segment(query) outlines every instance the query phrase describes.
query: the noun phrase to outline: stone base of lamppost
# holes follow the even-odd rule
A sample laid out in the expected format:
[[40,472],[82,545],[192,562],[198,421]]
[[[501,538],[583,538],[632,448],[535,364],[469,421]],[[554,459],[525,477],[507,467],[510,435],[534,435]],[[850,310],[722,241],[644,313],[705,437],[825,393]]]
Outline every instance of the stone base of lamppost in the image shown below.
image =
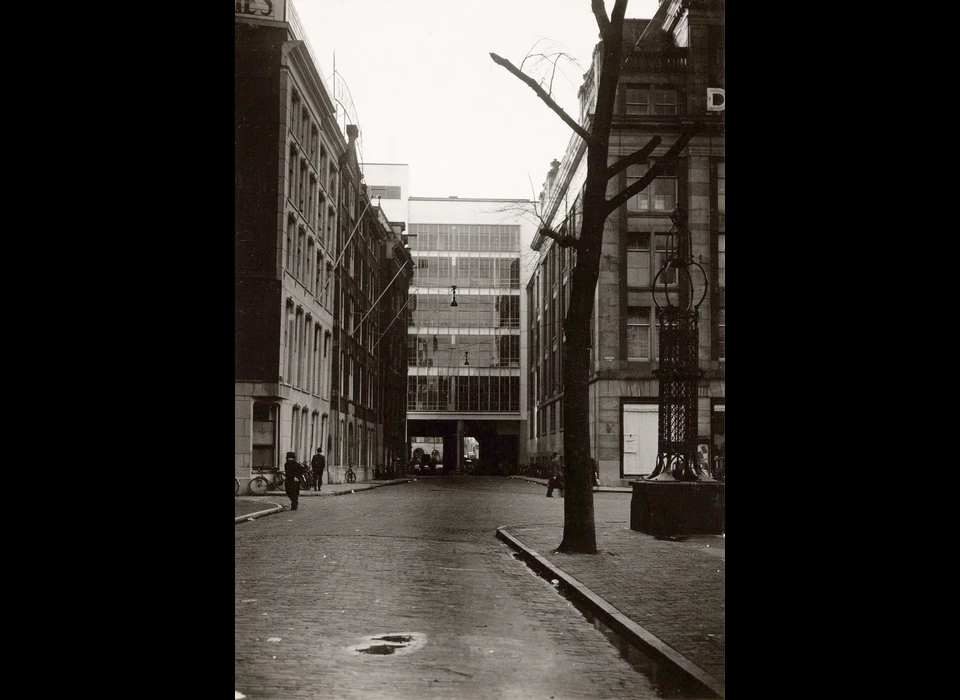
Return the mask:
[[697,534],[724,534],[725,522],[725,483],[716,481],[656,481],[640,480],[631,482],[633,490],[631,502],[630,528],[653,536],[681,536]]

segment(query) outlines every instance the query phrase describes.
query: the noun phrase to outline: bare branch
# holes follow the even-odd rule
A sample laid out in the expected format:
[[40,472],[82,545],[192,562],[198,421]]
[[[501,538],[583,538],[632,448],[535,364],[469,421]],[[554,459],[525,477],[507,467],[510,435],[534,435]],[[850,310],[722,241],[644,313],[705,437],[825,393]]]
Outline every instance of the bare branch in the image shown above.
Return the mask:
[[682,134],[664,155],[659,157],[644,176],[623,190],[611,199],[606,202],[606,210],[608,214],[612,212],[625,203],[629,198],[642,191],[661,173],[666,165],[673,161],[686,146],[698,130],[700,125],[699,121]]
[[646,161],[650,155],[660,144],[662,140],[659,135],[654,135],[644,147],[630,155],[624,157],[608,167],[605,175],[606,181],[621,171],[630,166]]
[[606,38],[610,28],[610,22],[608,17],[607,17],[603,0],[592,0],[592,10],[603,38]]
[[582,127],[561,108],[540,86],[537,82],[515,67],[509,60],[505,59],[494,53],[490,53],[492,60],[508,70],[526,84],[569,126],[589,144],[594,144],[598,141],[593,135]]
[[569,235],[560,234],[544,226],[539,229],[540,234],[555,241],[561,248],[571,247],[577,250],[581,248],[580,239]]
[[[622,29],[624,18],[627,6],[627,0],[616,0],[615,5],[610,16],[611,27],[619,27]],[[622,41],[622,30],[617,37],[618,41]]]

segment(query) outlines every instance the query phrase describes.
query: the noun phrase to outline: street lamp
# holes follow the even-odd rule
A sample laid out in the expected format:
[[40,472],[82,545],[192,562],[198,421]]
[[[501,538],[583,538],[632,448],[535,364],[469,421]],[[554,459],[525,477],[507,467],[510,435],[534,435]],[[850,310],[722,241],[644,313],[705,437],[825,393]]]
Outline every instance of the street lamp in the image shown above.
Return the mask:
[[[658,452],[655,469],[646,480],[659,481],[714,481],[700,469],[697,459],[697,400],[699,383],[704,374],[698,365],[698,335],[699,308],[707,294],[707,276],[702,266],[693,260],[690,232],[683,223],[684,212],[679,206],[670,217],[674,225],[668,235],[665,258],[654,280],[654,302],[657,308],[659,335],[659,367],[654,372],[659,382]],[[703,292],[694,302],[699,286],[693,278],[698,270]],[[662,289],[656,286],[662,280]]]

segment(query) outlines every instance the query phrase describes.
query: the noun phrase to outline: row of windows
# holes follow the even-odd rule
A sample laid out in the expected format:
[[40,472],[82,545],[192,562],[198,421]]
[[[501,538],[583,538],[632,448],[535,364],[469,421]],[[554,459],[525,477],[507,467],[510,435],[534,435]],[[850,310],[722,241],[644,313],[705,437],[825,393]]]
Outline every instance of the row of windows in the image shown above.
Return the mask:
[[652,86],[646,87],[629,87],[625,89],[625,95],[624,110],[626,115],[678,115],[678,91],[674,89],[658,89]]
[[472,251],[482,252],[519,251],[520,245],[520,227],[516,225],[489,225],[411,224],[408,233],[408,239],[411,250]]
[[291,145],[288,163],[287,196],[291,205],[297,209],[311,228],[315,230],[327,249],[332,249],[336,224],[336,172],[331,168],[331,189],[324,190],[318,184],[317,176],[306,159],[298,159],[296,146]]
[[414,411],[520,411],[519,393],[519,377],[477,376],[462,376],[446,377],[413,375],[408,378],[408,392],[407,409]]
[[368,186],[367,190],[371,201],[377,198],[397,200],[401,199],[401,186]]
[[452,308],[450,295],[416,294],[412,296],[408,307],[411,311],[409,323],[411,327],[422,326],[430,326],[484,328],[520,328],[520,296],[500,295],[457,295],[458,306]]
[[308,392],[326,398],[329,391],[329,375],[327,359],[329,354],[331,339],[331,331],[324,331],[319,323],[314,323],[311,315],[298,306],[295,310],[294,302],[288,298],[285,307],[285,317],[283,341],[284,349],[281,377],[284,382]]
[[352,466],[371,466],[374,462],[373,450],[375,449],[374,427],[366,427],[358,422],[355,429],[354,422],[346,423],[341,419],[339,426],[338,448],[336,454],[332,456],[336,460],[333,464],[348,464]]
[[329,308],[333,286],[333,266],[316,246],[314,237],[302,225],[298,225],[295,217],[291,215],[288,219],[285,240],[286,255],[284,261],[284,269],[301,282],[309,293],[313,294],[324,307]]
[[[539,437],[548,433],[563,432],[563,400],[562,398],[546,406],[539,409],[531,408],[530,414],[536,413],[536,420],[530,420],[530,438]],[[536,426],[536,433],[534,433],[534,426]]]
[[483,336],[469,335],[418,335],[409,335],[407,340],[408,348],[408,366],[453,368],[462,366],[479,367],[520,367],[520,335]]
[[374,369],[368,366],[361,360],[353,356],[352,353],[341,351],[340,380],[340,390],[342,398],[351,400],[355,403],[362,405],[369,405],[371,396],[375,396],[374,388],[376,384]]
[[415,259],[413,284],[418,286],[437,287],[447,287],[454,284],[463,287],[507,288],[520,289],[520,268],[519,259],[455,257],[422,257]]
[[327,424],[328,416],[325,412],[322,417],[317,410],[312,411],[305,407],[294,406],[292,410],[291,433],[290,444],[288,450],[294,452],[298,461],[307,461],[315,453],[317,447],[323,445],[323,439],[327,432]]

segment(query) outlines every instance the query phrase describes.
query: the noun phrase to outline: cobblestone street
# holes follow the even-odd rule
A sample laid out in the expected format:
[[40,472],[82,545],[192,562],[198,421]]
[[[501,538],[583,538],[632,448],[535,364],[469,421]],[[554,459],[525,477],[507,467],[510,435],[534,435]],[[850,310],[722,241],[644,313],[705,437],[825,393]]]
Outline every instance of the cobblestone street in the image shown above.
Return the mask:
[[[302,498],[299,508],[237,525],[235,537],[235,687],[252,700],[271,698],[660,698],[652,683],[623,660],[608,640],[548,584],[512,556],[510,549],[494,537],[497,526],[546,527],[562,525],[563,499],[546,499],[540,485],[506,479],[478,478],[435,478],[333,498]],[[629,495],[595,494],[597,521],[610,523],[629,520]]]

